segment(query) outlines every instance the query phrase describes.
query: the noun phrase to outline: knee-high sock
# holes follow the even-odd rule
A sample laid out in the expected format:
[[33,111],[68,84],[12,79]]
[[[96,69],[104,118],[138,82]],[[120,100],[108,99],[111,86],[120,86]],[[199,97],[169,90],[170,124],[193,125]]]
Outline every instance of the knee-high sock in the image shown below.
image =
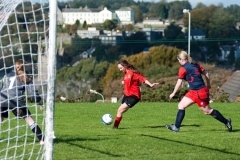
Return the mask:
[[42,132],[38,125],[36,124],[38,123],[33,123],[30,127],[33,133],[35,133],[37,137],[39,140],[39,141],[44,139],[43,138]]
[[115,118],[114,127],[118,128],[119,125],[122,118],[123,117],[117,117]]
[[184,118],[185,114],[185,110],[178,110],[177,117],[176,116],[175,126],[178,128],[180,128],[182,121]]
[[219,121],[225,124],[228,122],[226,118],[217,110],[213,109],[213,110],[210,115],[212,116]]

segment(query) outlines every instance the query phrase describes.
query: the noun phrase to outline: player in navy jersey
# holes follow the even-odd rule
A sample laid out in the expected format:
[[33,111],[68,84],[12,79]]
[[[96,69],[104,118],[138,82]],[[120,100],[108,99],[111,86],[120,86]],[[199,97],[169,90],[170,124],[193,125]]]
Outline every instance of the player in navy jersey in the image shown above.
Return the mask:
[[[175,124],[171,125],[167,124],[166,127],[171,130],[175,132],[178,132],[185,115],[185,109],[191,105],[195,103],[197,103],[199,107],[206,115],[210,115],[212,116],[219,121],[223,123],[227,127],[229,132],[233,131],[232,130],[231,120],[230,118],[226,118],[217,110],[211,108],[209,104],[209,89],[211,88],[210,84],[210,80],[209,73],[202,67],[197,63],[191,63],[191,59],[185,51],[181,51],[178,56],[177,58],[181,66],[178,73],[178,79],[173,92],[169,95],[170,100],[173,98],[181,86],[183,79],[187,81],[190,89],[178,104],[178,112],[176,118]],[[204,75],[207,84],[205,85],[202,75]]]
[[23,60],[17,60],[14,66],[15,70],[15,71],[8,74],[4,76],[4,77],[0,82],[0,107],[1,115],[0,119],[1,123],[4,119],[4,118],[8,118],[8,112],[11,110],[16,117],[25,119],[25,120],[30,127],[33,132],[34,133],[35,133],[38,138],[40,142],[40,144],[44,144],[43,136],[41,130],[37,124],[33,119],[31,116],[31,114],[26,105],[25,93],[26,91],[27,95],[33,103],[37,103],[41,101],[41,97],[39,96],[38,91],[35,87],[36,87],[32,82],[32,81],[26,73],[25,74],[24,68],[24,64]]
[[151,83],[143,76],[141,74],[134,66],[123,59],[121,59],[118,63],[118,69],[124,73],[124,79],[122,82],[122,83],[124,86],[124,96],[122,100],[122,103],[118,109],[114,124],[113,129],[117,129],[122,119],[122,115],[130,108],[131,108],[140,101],[141,97],[141,94],[139,84],[141,82],[146,84],[152,87],[158,84],[159,83]]

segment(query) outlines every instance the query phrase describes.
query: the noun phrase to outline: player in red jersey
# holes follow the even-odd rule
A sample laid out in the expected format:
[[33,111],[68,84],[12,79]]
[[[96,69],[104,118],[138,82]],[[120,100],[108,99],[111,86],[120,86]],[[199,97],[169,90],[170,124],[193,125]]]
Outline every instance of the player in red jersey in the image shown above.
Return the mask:
[[[179,103],[178,106],[178,112],[176,118],[175,125],[166,125],[167,128],[175,132],[178,132],[183,119],[184,119],[185,113],[185,109],[191,105],[195,103],[197,103],[199,107],[206,115],[210,115],[212,116],[219,121],[223,123],[227,127],[229,132],[233,131],[232,130],[231,119],[229,118],[224,118],[224,116],[217,110],[211,108],[209,104],[209,89],[211,88],[210,83],[210,78],[208,72],[202,67],[197,63],[191,63],[191,58],[185,51],[181,51],[178,56],[177,58],[181,66],[178,73],[178,80],[176,84],[173,92],[169,95],[170,100],[174,97],[176,93],[179,89],[180,88],[183,81],[184,79],[188,82],[190,90],[182,99]],[[206,80],[207,85],[205,86],[204,82],[202,78],[202,75],[204,75]]]
[[113,128],[116,129],[117,129],[119,125],[122,118],[122,114],[139,102],[141,98],[141,94],[139,84],[140,82],[145,83],[151,87],[152,87],[158,84],[159,83],[151,83],[143,76],[141,74],[134,66],[123,59],[121,59],[118,63],[118,69],[124,73],[124,79],[122,82],[122,83],[124,86],[124,96],[122,100],[122,103],[118,109],[114,124]]

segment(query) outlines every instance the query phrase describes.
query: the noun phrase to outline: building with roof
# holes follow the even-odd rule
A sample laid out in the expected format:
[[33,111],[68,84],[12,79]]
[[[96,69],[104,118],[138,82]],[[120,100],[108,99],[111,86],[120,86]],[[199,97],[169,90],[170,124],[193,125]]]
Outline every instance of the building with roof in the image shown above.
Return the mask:
[[143,25],[147,25],[158,26],[163,26],[164,24],[164,20],[163,22],[161,18],[151,18],[145,17],[147,18],[143,20]]
[[115,11],[115,14],[119,23],[120,24],[124,25],[127,24],[134,24],[134,11],[129,7],[124,7],[122,8],[121,8]]
[[230,102],[234,102],[235,101],[238,96],[239,98],[240,92],[240,87],[239,83],[240,79],[240,71],[235,71],[237,72],[234,72],[232,76],[221,86],[220,90],[223,90],[224,92],[229,94],[229,98],[228,98]]
[[75,24],[76,20],[79,20],[80,23],[83,24],[85,20],[87,24],[102,23],[106,20],[111,20],[115,19],[118,20],[119,24],[133,24],[134,22],[134,12],[130,7],[120,8],[121,9],[114,11],[116,12],[108,10],[105,6],[103,9],[99,8],[88,8],[86,5],[83,9],[82,7],[76,8],[63,8],[62,11],[62,18],[63,24],[71,24],[69,25]]
[[[191,29],[190,33],[191,31],[190,36],[191,36],[190,39],[193,40],[204,40],[206,36],[204,32],[200,29]],[[188,34],[186,34],[186,38],[188,38]]]

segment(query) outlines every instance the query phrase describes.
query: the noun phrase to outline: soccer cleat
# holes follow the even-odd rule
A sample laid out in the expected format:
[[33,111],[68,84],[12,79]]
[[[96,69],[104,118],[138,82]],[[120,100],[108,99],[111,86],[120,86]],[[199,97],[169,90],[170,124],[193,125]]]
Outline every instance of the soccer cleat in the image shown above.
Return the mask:
[[231,119],[230,118],[226,118],[228,122],[224,125],[227,127],[227,128],[230,133],[232,130]]
[[44,141],[42,140],[40,140],[40,145],[44,145]]
[[179,131],[179,127],[178,129],[175,125],[170,125],[166,124],[166,129],[167,127],[170,131],[171,130],[175,132],[178,132]]
[[117,127],[113,126],[112,129],[119,129]]

